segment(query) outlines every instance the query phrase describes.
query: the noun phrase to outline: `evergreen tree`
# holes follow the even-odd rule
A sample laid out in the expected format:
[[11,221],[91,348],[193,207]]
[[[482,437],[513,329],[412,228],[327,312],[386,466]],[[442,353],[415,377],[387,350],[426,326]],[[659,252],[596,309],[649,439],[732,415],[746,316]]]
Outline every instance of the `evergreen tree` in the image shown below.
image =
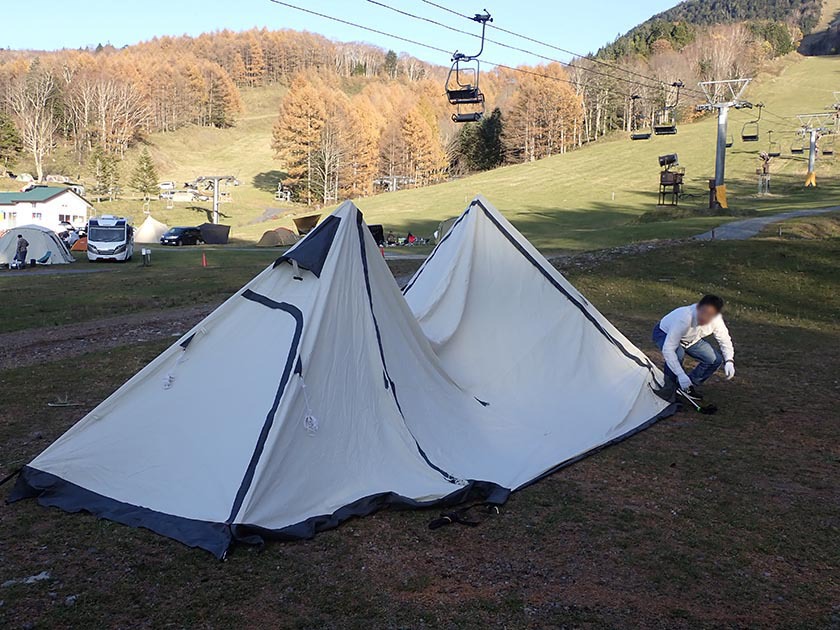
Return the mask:
[[0,161],[3,171],[6,171],[9,165],[14,163],[23,151],[23,141],[16,127],[10,117],[0,111]]
[[118,161],[113,155],[105,153],[101,148],[97,147],[91,154],[90,161],[90,165],[94,180],[94,184],[91,190],[92,194],[96,197],[97,201],[101,201],[106,198],[111,202],[119,197],[119,185],[120,175]]
[[498,167],[504,162],[505,154],[503,136],[504,128],[501,110],[496,107],[490,115],[486,116],[478,123],[472,123],[463,126],[459,134],[455,150],[458,166],[468,171],[484,171]]
[[384,67],[387,74],[390,78],[396,78],[398,65],[398,58],[396,52],[392,50],[389,50],[385,57]]
[[148,149],[144,148],[139,158],[131,177],[130,184],[133,188],[142,194],[144,199],[148,201],[158,190],[158,175]]

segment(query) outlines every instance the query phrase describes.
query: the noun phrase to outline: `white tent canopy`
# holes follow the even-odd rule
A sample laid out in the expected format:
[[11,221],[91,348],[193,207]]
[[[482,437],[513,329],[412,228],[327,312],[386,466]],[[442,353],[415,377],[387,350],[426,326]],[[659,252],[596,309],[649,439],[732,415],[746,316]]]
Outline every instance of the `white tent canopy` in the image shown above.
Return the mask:
[[[70,511],[85,510],[122,523],[144,527],[223,556],[233,540],[256,542],[266,537],[301,538],[388,505],[427,506],[478,498],[502,503],[513,490],[590,451],[635,432],[671,409],[651,391],[660,373],[557,274],[535,264],[516,247],[526,241],[502,219],[506,233],[495,226],[500,216],[481,200],[469,208],[409,286],[409,301],[420,317],[416,320],[355,207],[349,202],[67,432],[21,472],[11,500],[37,496],[40,502]],[[475,349],[465,346],[483,334],[487,335]],[[498,299],[519,292],[517,301]],[[517,317],[514,327],[502,317]]]
[[155,219],[149,214],[135,233],[135,242],[144,244],[159,243],[161,237],[168,231],[169,227],[165,224]]
[[76,262],[75,260],[57,234],[48,228],[36,225],[25,225],[9,229],[0,239],[0,265],[8,265],[14,260],[17,246],[17,236],[22,235],[29,243],[27,254],[27,263],[32,259],[38,260],[40,264],[64,264]]

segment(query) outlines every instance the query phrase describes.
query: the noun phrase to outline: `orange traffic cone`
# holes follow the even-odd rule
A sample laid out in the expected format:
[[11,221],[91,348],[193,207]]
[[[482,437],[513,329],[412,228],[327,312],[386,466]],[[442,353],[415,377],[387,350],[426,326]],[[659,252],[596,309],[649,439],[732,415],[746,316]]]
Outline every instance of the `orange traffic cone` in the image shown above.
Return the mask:
[[205,268],[207,267],[207,262],[206,255],[204,251],[202,251],[202,267]]

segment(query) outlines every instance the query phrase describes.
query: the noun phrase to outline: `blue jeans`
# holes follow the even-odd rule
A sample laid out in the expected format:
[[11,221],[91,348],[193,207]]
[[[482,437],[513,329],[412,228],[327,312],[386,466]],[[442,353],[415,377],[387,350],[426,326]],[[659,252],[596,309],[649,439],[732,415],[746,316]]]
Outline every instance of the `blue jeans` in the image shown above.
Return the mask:
[[[687,348],[680,346],[676,349],[676,354],[681,366],[686,355],[695,358],[698,362],[697,366],[688,375],[694,385],[700,385],[713,375],[723,363],[723,358],[720,352],[705,340],[701,339]],[[653,330],[653,340],[661,350],[666,339],[666,334],[657,324]],[[665,369],[666,377],[672,381],[677,381],[677,377],[666,364]]]

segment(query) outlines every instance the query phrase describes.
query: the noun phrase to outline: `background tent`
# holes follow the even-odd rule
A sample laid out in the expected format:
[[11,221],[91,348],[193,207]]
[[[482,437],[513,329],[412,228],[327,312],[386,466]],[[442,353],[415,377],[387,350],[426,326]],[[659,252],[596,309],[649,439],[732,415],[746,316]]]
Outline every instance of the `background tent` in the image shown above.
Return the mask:
[[288,228],[284,227],[279,227],[275,229],[266,231],[262,236],[256,246],[259,247],[269,247],[290,246],[295,244],[298,240],[298,236]]
[[73,245],[71,248],[71,251],[76,252],[87,252],[87,247],[88,241],[87,236],[79,238]]
[[[387,506],[420,507],[473,500],[502,503],[510,492],[593,450],[637,431],[668,411],[670,406],[651,392],[658,375],[656,368],[617,356],[612,343],[588,331],[593,322],[573,304],[540,297],[532,288],[542,286],[544,294],[555,290],[538,269],[504,252],[505,260],[517,273],[498,273],[500,296],[522,284],[527,289],[517,303],[519,321],[546,319],[555,330],[563,351],[552,355],[531,348],[533,361],[524,365],[520,354],[505,357],[490,338],[512,333],[507,325],[482,340],[507,367],[516,385],[532,378],[547,388],[529,387],[533,401],[515,395],[516,405],[506,402],[511,387],[489,390],[497,374],[478,364],[472,374],[453,361],[456,377],[450,375],[411,310],[354,204],[346,202],[306,237],[113,394],[20,471],[11,501],[35,496],[40,503],[73,512],[83,510],[122,523],[145,527],[223,557],[233,540],[256,543],[267,537],[299,539]],[[482,252],[488,239],[462,239],[468,250],[438,251],[414,283],[418,296],[429,295],[423,287],[447,287],[445,261],[457,261],[457,251]],[[483,294],[467,283],[460,304],[482,304]],[[577,370],[585,377],[555,388],[555,382]],[[470,310],[479,331],[493,322]],[[438,291],[442,304],[457,294]],[[214,382],[214,397],[206,397],[207,382]],[[578,414],[593,426],[586,431]],[[463,320],[455,328],[471,329]],[[540,310],[550,306],[562,314]]]
[[302,217],[294,218],[293,222],[300,235],[305,235],[314,229],[320,219],[321,214],[315,214]]
[[206,244],[227,244],[229,241],[230,226],[217,224],[205,223],[198,227],[201,231],[202,239]]
[[135,242],[144,244],[155,243],[159,243],[160,239],[169,228],[167,225],[155,219],[149,214],[135,233]]
[[34,225],[26,225],[9,229],[0,240],[0,264],[7,265],[13,261],[16,251],[18,234],[22,234],[29,243],[27,258],[27,265],[30,259],[40,260],[47,257],[41,264],[65,264],[75,262],[67,247],[53,231],[45,227]]

